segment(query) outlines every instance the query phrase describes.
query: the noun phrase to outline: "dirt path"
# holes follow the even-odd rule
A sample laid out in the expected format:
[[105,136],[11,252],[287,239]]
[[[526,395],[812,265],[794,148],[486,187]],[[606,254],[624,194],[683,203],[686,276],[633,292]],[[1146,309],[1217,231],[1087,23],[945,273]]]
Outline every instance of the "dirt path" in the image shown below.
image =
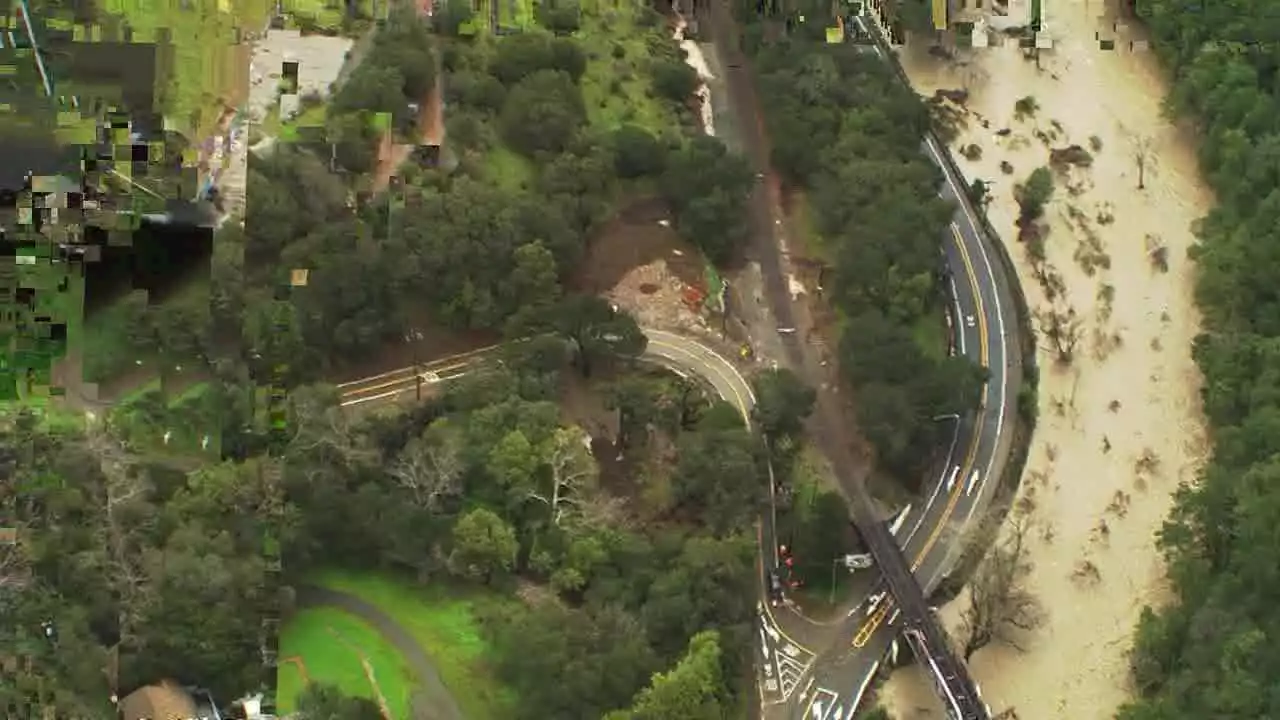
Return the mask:
[[297,588],[297,604],[299,608],[318,606],[335,607],[355,615],[378,630],[400,653],[417,677],[418,681],[410,701],[410,707],[431,708],[439,720],[463,720],[464,716],[452,695],[442,682],[431,660],[412,636],[394,620],[375,606],[355,596],[323,587],[305,585]]
[[384,695],[377,681],[375,672],[366,655],[360,648],[345,638],[341,633],[331,626],[327,630],[340,642],[345,645],[359,657],[363,670],[375,696],[380,712],[385,720],[395,720]]
[[[435,80],[429,93],[420,103],[417,126],[420,130],[420,144],[441,146],[444,132],[442,92],[443,69],[439,60],[439,53],[435,52],[436,70]],[[386,189],[399,167],[406,162],[416,146],[410,143],[392,143],[392,131],[388,130],[381,142],[378,155],[379,159],[373,177],[372,192],[376,194]],[[420,15],[424,18],[429,18],[433,11],[433,0],[418,0],[417,4]]]
[[302,658],[298,656],[291,656],[289,657],[283,658],[281,662],[295,665],[299,672],[304,685],[309,685],[311,681],[308,671]]
[[[1191,139],[1162,118],[1159,105],[1167,87],[1151,53],[1125,52],[1134,33],[1116,24],[1117,52],[1099,52],[1095,32],[1113,36],[1111,19],[1100,19],[1102,2],[1055,1],[1049,27],[1055,46],[1041,57],[1042,71],[1010,46],[974,51],[967,68],[956,69],[916,48],[901,55],[918,92],[970,85],[968,125],[953,147],[977,145],[982,157],[958,162],[969,177],[991,181],[990,221],[1009,245],[1033,313],[1052,314],[1074,346],[1070,363],[1061,363],[1041,321],[1039,420],[1018,500],[1032,509],[1032,569],[1026,583],[1047,610],[1044,625],[1020,641],[1025,653],[997,643],[976,652],[970,666],[994,712],[1015,706],[1019,718],[1111,717],[1130,694],[1126,653],[1141,608],[1165,598],[1165,572],[1152,538],[1171,508],[1171,494],[1181,482],[1192,481],[1207,452],[1199,407],[1200,378],[1189,352],[1200,322],[1192,300],[1191,224],[1208,211],[1213,200],[1199,179]],[[1041,262],[1032,262],[1027,245],[1016,243],[1014,185],[1048,162],[1050,151],[1074,144],[1092,154],[1092,165],[1056,169],[1054,194],[1044,213],[1048,231]],[[939,715],[939,709],[918,669],[895,672],[883,695],[898,720]],[[941,612],[954,629],[966,598],[962,596]],[[1039,108],[1018,118],[1014,105],[1029,96]],[[1137,154],[1145,156],[1144,189],[1139,189]]]

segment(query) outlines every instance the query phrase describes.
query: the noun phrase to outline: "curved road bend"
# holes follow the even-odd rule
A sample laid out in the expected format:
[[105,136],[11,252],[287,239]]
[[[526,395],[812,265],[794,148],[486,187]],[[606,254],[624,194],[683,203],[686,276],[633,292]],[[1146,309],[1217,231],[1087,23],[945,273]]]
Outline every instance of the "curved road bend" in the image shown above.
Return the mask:
[[[944,239],[944,252],[954,280],[958,351],[990,369],[990,378],[983,392],[984,408],[960,422],[947,467],[926,503],[906,519],[895,538],[903,548],[906,562],[925,592],[932,589],[951,565],[954,534],[946,529],[962,524],[989,501],[997,483],[986,481],[998,475],[1008,450],[1004,427],[1014,408],[1012,388],[1017,388],[1016,354],[1005,352],[1013,327],[1012,302],[1007,279],[990,257],[993,253],[963,195],[963,179],[952,175],[940,154],[947,151],[930,139],[924,149],[945,172],[943,196],[957,204],[956,216]],[[863,609],[855,610],[844,627],[830,633],[811,674],[802,671],[803,686],[780,686],[765,705],[765,717],[797,717],[838,720],[850,717],[902,624],[895,621],[891,599],[885,598],[868,617]],[[782,272],[783,220],[777,183],[771,169],[767,140],[761,123],[743,122],[745,144],[753,166],[769,180],[757,186],[752,204],[756,250],[766,283],[766,294],[779,326],[795,327],[792,300]],[[749,67],[733,42],[719,42],[730,57],[726,79],[740,118],[760,117]],[[839,435],[840,417],[825,394],[819,396],[815,427],[817,441],[836,467],[852,468],[847,445]],[[813,349],[798,341],[799,333],[782,336],[789,364],[811,380],[822,377]],[[846,478],[841,484],[856,506],[865,504],[865,489],[858,478]],[[939,661],[955,662],[943,648],[933,650]],[[712,29],[733,28],[732,22],[722,16]],[[769,685],[766,662],[762,686]],[[725,13],[723,4],[714,5],[715,11]]]
[[[988,506],[996,490],[1011,441],[1005,429],[1012,426],[1021,374],[1011,282],[994,256],[997,251],[990,244],[1000,240],[985,236],[964,192],[964,179],[953,174],[941,154],[948,151],[930,136],[921,148],[944,171],[943,197],[956,205],[956,214],[943,239],[954,307],[957,351],[989,370],[978,411],[959,421],[956,438],[941,474],[936,480],[926,503],[911,513],[896,535],[926,598],[952,567],[957,549],[953,541],[974,515]],[[814,685],[789,705],[789,717],[833,720],[849,718],[903,626],[892,598],[887,597],[873,607],[866,599],[850,618],[846,636],[825,651],[814,667]]]
[[442,720],[463,720],[464,716],[452,695],[442,682],[431,660],[410,633],[375,606],[356,596],[328,588],[311,585],[301,585],[296,588],[296,604],[299,609],[315,607],[334,607],[350,613],[372,626],[390,643],[395,647],[415,674],[418,685],[414,689],[411,701],[414,707],[431,708],[432,717]]
[[[752,388],[731,361],[703,343],[674,333],[644,327],[647,342],[645,357],[679,373],[696,375],[710,385],[719,396],[739,410],[750,425],[755,400]],[[780,623],[769,603],[762,601],[759,606],[760,663],[765,670],[760,686],[761,693],[790,696],[815,659],[815,653],[806,647],[817,629],[804,623]],[[428,376],[433,383],[464,376],[469,367],[498,350],[500,346],[490,346],[410,367],[390,371],[338,385],[344,407],[394,401],[415,393],[420,373]],[[760,550],[760,597],[766,597],[766,572],[776,566],[776,543],[774,532],[773,502],[763,514],[758,527]],[[776,614],[788,620],[791,610],[781,609]],[[762,702],[778,702],[772,698],[762,698]]]

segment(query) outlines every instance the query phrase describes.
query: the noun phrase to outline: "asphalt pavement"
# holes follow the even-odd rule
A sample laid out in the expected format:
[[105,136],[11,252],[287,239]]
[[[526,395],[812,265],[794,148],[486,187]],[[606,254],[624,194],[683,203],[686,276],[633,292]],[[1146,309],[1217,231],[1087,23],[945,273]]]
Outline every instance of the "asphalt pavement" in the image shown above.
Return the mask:
[[[1006,430],[1012,426],[1021,369],[1018,361],[1013,297],[992,244],[1000,239],[985,237],[975,214],[963,196],[966,181],[952,174],[942,155],[948,150],[931,137],[921,147],[945,173],[942,197],[956,204],[956,215],[944,234],[943,243],[954,303],[956,351],[989,370],[980,408],[970,416],[944,420],[957,423],[947,460],[926,501],[910,512],[896,536],[924,593],[928,595],[952,568],[958,554],[960,539],[973,516],[987,508],[995,492],[1008,450]],[[902,622],[891,596],[875,596],[874,592],[852,611],[847,623],[818,658],[800,693],[788,700],[784,717],[818,720],[845,720],[852,717],[865,691],[902,630]]]
[[300,609],[311,607],[334,607],[345,611],[359,618],[373,627],[398,651],[412,671],[416,682],[411,701],[412,707],[428,709],[432,717],[441,720],[463,720],[464,716],[452,695],[443,683],[432,661],[412,635],[392,618],[375,606],[356,596],[329,588],[311,585],[301,585],[296,590],[296,606]]

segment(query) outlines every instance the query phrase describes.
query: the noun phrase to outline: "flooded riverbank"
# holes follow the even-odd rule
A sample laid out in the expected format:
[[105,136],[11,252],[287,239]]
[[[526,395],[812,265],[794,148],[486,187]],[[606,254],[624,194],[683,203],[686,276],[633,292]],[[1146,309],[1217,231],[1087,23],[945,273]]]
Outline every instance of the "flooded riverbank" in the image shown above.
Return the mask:
[[[944,61],[917,47],[900,51],[916,91],[931,97],[936,89],[968,89],[968,100],[955,108],[962,122],[953,149],[967,178],[989,181],[991,222],[1010,249],[1038,327],[1040,376],[1039,421],[1017,501],[1030,517],[1028,587],[1044,607],[1042,626],[1018,638],[1022,651],[998,642],[978,651],[969,664],[994,712],[1014,707],[1018,718],[1111,717],[1129,695],[1127,654],[1136,620],[1144,604],[1159,604],[1164,596],[1164,568],[1153,541],[1179,483],[1192,481],[1208,450],[1199,409],[1200,375],[1189,354],[1200,320],[1193,302],[1192,223],[1208,211],[1213,201],[1195,166],[1195,136],[1163,119],[1160,106],[1168,85],[1138,31],[1107,15],[1098,1],[1059,0],[1048,25],[1054,44],[1035,61],[1009,42]],[[1018,240],[1016,189],[1039,166],[1051,169],[1055,190],[1044,211],[1042,248]],[[927,682],[915,668],[896,672],[881,695],[897,719],[937,716],[938,708]],[[966,596],[941,610],[950,627],[957,627]],[[1114,40],[1116,52],[1099,50],[1099,40]]]

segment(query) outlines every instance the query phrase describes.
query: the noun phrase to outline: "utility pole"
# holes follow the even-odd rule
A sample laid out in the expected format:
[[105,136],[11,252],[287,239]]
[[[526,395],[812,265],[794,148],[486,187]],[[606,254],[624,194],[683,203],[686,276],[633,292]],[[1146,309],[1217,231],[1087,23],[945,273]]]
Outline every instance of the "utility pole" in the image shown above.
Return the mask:
[[423,372],[420,360],[420,352],[419,343],[424,337],[422,333],[416,328],[411,328],[405,334],[404,338],[412,347],[413,358],[412,365],[414,369],[415,377],[416,400],[420,402],[422,398]]

